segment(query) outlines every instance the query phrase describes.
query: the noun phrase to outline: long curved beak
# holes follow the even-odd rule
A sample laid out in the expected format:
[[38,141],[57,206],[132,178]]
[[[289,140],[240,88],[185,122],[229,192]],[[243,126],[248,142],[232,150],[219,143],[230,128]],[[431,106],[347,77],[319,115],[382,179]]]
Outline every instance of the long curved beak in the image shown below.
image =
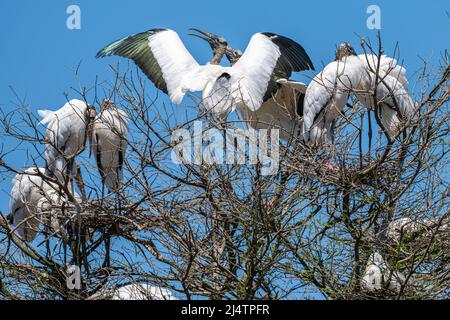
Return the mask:
[[209,42],[212,39],[216,37],[218,37],[213,34],[199,29],[193,28],[188,29],[194,31],[195,31],[201,34],[203,35],[201,35],[193,33],[189,33],[188,35],[194,36]]

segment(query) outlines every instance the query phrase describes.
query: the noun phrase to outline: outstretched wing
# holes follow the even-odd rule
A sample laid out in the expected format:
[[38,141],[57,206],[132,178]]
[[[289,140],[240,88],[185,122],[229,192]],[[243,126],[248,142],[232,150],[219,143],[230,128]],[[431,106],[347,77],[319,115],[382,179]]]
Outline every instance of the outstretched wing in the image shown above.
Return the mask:
[[168,94],[174,103],[180,103],[186,91],[182,87],[183,77],[191,72],[199,65],[188,51],[175,31],[167,29],[152,29],[147,31],[130,36],[114,42],[109,45],[96,54],[97,58],[108,56],[116,55],[132,59],[153,83],[159,89]]
[[305,51],[301,46],[292,40],[282,36],[267,32],[254,34],[242,56],[232,67],[232,80],[235,88],[244,104],[253,111],[259,109],[263,102],[268,100],[278,89],[278,85],[276,81],[280,79],[288,79],[293,71],[299,71],[313,68],[312,63]]
[[314,70],[313,64],[310,58],[303,47],[299,44],[291,39],[283,36],[268,32],[261,33],[266,36],[275,44],[280,48],[281,56],[274,71],[278,73],[281,78],[289,78],[292,72],[298,72],[306,70]]
[[312,62],[305,49],[298,43],[286,37],[265,31],[263,34],[269,37],[271,41],[275,43],[280,49],[281,55],[278,60],[270,81],[268,88],[264,97],[264,101],[269,100],[278,89],[277,82],[280,79],[289,79],[293,72],[298,72],[306,70],[315,70]]

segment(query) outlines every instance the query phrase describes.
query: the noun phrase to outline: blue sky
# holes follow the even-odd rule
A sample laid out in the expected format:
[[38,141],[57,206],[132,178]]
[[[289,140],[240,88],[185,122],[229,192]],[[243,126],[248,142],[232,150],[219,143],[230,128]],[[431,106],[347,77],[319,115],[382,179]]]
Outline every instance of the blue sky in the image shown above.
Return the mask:
[[[43,108],[56,109],[65,102],[64,92],[72,92],[69,87],[78,86],[74,71],[80,62],[79,79],[84,85],[92,85],[97,75],[101,79],[113,79],[107,65],[116,62],[115,58],[96,60],[95,53],[112,41],[127,35],[157,27],[171,28],[179,33],[188,48],[199,62],[206,62],[210,57],[209,47],[195,38],[186,35],[189,27],[197,27],[225,36],[231,46],[244,49],[252,34],[261,31],[270,31],[291,37],[303,45],[317,68],[333,59],[335,45],[345,41],[358,45],[357,34],[375,39],[375,31],[367,29],[366,25],[368,4],[380,5],[382,17],[381,33],[387,54],[392,53],[395,43],[399,43],[401,57],[410,75],[421,66],[421,57],[435,64],[442,51],[448,47],[450,2],[445,0],[421,1],[266,1],[239,1],[229,0],[221,2],[209,1],[108,1],[104,0],[88,1],[48,1],[19,0],[15,1],[0,1],[0,75],[0,107],[5,111],[13,110],[17,101],[10,86],[29,104],[32,110]],[[73,3],[81,8],[81,30],[67,30],[66,25],[66,8]],[[0,210],[6,211],[10,183],[0,180]],[[18,157],[13,164],[19,167],[26,164],[25,158]]]

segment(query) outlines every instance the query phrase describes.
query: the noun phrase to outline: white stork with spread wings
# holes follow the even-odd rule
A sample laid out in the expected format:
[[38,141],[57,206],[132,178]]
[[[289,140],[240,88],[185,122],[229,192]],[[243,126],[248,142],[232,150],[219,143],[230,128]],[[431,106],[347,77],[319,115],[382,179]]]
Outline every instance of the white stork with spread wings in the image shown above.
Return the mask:
[[277,72],[282,69],[286,73],[303,70],[308,67],[307,62],[303,60],[295,50],[286,50],[282,44],[286,41],[293,41],[284,37],[270,33],[257,33],[253,35],[245,51],[239,61],[231,67],[218,66],[225,50],[217,50],[211,64],[199,65],[185,47],[177,33],[168,29],[152,29],[117,41],[106,47],[98,53],[97,57],[116,55],[132,59],[155,85],[159,89],[168,94],[173,103],[180,103],[187,92],[202,91],[203,102],[206,108],[220,114],[223,114],[237,107],[246,107],[254,111],[260,108],[264,101],[277,91],[277,86],[270,85],[273,79],[278,77]]
[[[271,93],[264,97],[264,101],[260,108],[252,110],[244,106],[238,106],[241,115],[248,125],[255,129],[261,129],[276,128],[280,129],[280,137],[287,141],[294,137],[299,137],[298,133],[301,129],[303,113],[303,101],[307,86],[300,82],[288,80],[294,68],[288,67],[289,61],[281,59],[278,64],[275,70],[272,79],[267,87],[274,88],[268,91]],[[272,34],[270,39],[278,44],[286,56],[290,56],[292,60],[296,60],[298,64],[296,71],[310,70],[314,70],[313,65],[308,55],[302,46],[288,38]],[[214,53],[225,46],[225,54],[232,67],[236,64],[243,55],[241,51],[229,47],[225,39],[214,34],[196,29],[193,29],[203,34],[203,36],[192,34],[208,42]]]

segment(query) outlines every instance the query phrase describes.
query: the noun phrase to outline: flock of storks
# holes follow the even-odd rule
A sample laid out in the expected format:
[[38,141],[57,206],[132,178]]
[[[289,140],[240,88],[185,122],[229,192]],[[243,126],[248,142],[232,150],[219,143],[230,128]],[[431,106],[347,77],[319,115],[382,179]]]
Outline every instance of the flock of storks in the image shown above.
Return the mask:
[[[202,106],[214,113],[225,116],[236,109],[249,126],[256,129],[279,128],[281,139],[288,140],[294,136],[308,144],[334,144],[334,127],[337,117],[341,115],[351,97],[355,97],[366,107],[379,113],[383,131],[393,140],[404,122],[415,113],[415,104],[408,93],[405,69],[399,65],[396,60],[383,55],[359,54],[346,42],[338,47],[335,59],[316,75],[308,85],[289,79],[292,73],[307,70],[314,70],[313,64],[303,47],[289,38],[271,33],[255,33],[244,52],[231,48],[224,38],[198,29],[191,29],[199,33],[194,35],[208,41],[214,55],[209,64],[199,65],[185,47],[176,32],[168,29],[153,29],[111,43],[99,52],[96,57],[116,55],[132,59],[157,88],[168,95],[173,103],[180,104],[187,92],[202,91]],[[122,178],[122,171],[127,145],[125,137],[129,130],[126,113],[116,107],[113,101],[104,100],[97,115],[95,108],[84,101],[74,99],[69,101],[58,111],[37,111],[42,118],[40,124],[46,125],[45,168],[30,168],[13,179],[9,212],[9,220],[22,240],[32,241],[39,232],[39,228],[44,216],[49,220],[46,230],[65,239],[65,228],[58,213],[62,203],[71,203],[66,208],[66,213],[76,215],[76,206],[82,197],[75,193],[73,183],[79,172],[79,167],[75,159],[84,149],[88,140],[105,188],[114,193],[119,191]],[[379,253],[374,253],[365,278],[368,286],[376,287],[381,283],[380,276],[374,280],[374,274],[380,273],[385,263]],[[224,55],[231,65],[227,67],[219,65]]]
[[[199,65],[187,50],[178,35],[174,31],[167,29],[153,29],[117,41],[110,44],[98,53],[97,57],[116,55],[126,57],[133,60],[158,89],[167,94],[174,103],[179,104],[187,92],[201,91],[203,106],[215,113],[224,115],[237,109],[250,126],[258,128],[275,127],[284,132],[283,139],[296,133],[306,144],[323,143],[332,143],[334,139],[334,125],[336,117],[340,116],[350,97],[354,96],[370,110],[378,110],[384,131],[394,138],[403,120],[407,119],[415,112],[415,103],[408,94],[406,72],[395,60],[384,55],[378,57],[372,54],[357,55],[353,47],[346,43],[340,45],[337,50],[335,60],[326,66],[308,85],[289,79],[292,73],[307,70],[314,70],[313,64],[303,47],[289,38],[271,33],[257,33],[253,35],[246,49],[243,53],[230,47],[224,38],[198,29],[191,29],[201,34],[192,34],[207,41],[213,51],[213,57],[207,65]],[[231,66],[227,67],[218,65],[225,54]],[[377,107],[374,106],[373,91],[376,91]]]

